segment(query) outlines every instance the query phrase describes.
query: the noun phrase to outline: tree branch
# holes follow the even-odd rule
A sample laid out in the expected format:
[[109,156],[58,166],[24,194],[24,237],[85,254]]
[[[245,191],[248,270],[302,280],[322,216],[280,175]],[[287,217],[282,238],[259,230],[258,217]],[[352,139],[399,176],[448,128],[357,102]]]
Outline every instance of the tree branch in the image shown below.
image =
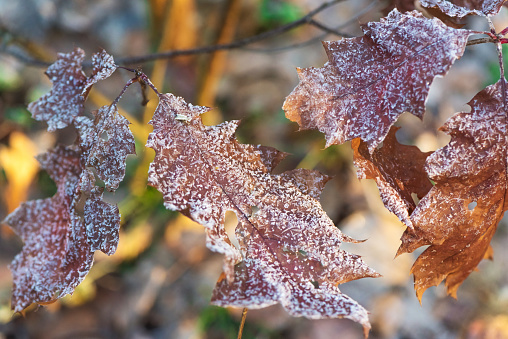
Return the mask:
[[332,28],[330,28],[319,22],[313,19],[310,19],[307,23],[327,33],[346,38],[350,38],[355,37],[349,34],[340,32]]
[[308,46],[317,42],[323,41],[328,35],[332,34],[337,36],[346,37],[351,37],[349,34],[338,31],[343,28],[347,27],[354,23],[358,23],[361,17],[366,14],[372,11],[378,7],[380,3],[377,1],[372,1],[368,6],[364,8],[354,17],[336,27],[329,29],[324,33],[317,36],[304,41],[299,42],[283,46],[274,47],[270,48],[258,48],[244,47],[240,49],[256,53],[278,53],[299,48]]
[[300,19],[274,29],[251,37],[249,37],[226,44],[219,44],[184,50],[176,50],[159,53],[156,53],[142,56],[121,58],[115,61],[119,64],[129,65],[149,62],[158,59],[173,58],[179,56],[201,54],[205,54],[221,50],[236,49],[263,40],[279,35],[303,25],[311,23],[312,17],[332,6],[345,0],[334,0],[324,3]]
[[[301,18],[287,24],[266,32],[225,44],[219,44],[183,50],[176,50],[131,57],[115,58],[115,62],[119,65],[126,65],[141,64],[161,59],[168,59],[180,56],[184,56],[201,54],[205,54],[221,50],[226,50],[237,49],[284,33],[306,24],[312,25],[326,32],[341,36],[350,37],[348,35],[329,28],[313,19],[314,16],[323,11],[345,0],[333,0],[324,3]],[[0,47],[0,53],[11,55],[20,61],[28,65],[38,67],[47,67],[52,63],[30,57],[17,50],[10,49],[5,44]],[[91,66],[86,61],[82,66]]]
[[34,58],[18,50],[10,49],[9,50],[7,46],[2,45],[1,47],[0,45],[0,54],[4,54],[9,55],[15,58],[19,61],[25,64],[30,66],[39,67],[43,68],[48,67],[53,63],[39,59]]

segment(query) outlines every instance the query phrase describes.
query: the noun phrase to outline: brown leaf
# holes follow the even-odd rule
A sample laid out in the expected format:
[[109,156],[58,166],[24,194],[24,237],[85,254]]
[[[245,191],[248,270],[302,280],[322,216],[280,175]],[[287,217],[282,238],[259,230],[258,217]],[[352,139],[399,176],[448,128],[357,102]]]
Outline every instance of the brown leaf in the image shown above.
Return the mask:
[[59,146],[53,150],[37,157],[43,167],[57,184],[57,193],[51,198],[25,202],[4,220],[24,241],[23,251],[16,256],[11,265],[14,284],[12,302],[13,309],[18,313],[34,302],[47,303],[73,292],[75,288],[84,278],[92,266],[94,250],[101,250],[110,256],[117,248],[120,222],[118,207],[102,201],[102,189],[95,186],[95,179],[91,170],[82,168],[83,154],[76,148]]
[[32,113],[32,117],[37,120],[48,122],[48,131],[54,131],[57,129],[63,128],[70,124],[75,117],[82,113],[84,106],[85,97],[81,95],[83,91],[87,79],[81,67],[85,55],[83,50],[75,47],[74,51],[66,54],[60,53],[56,62],[47,69],[46,74],[53,84],[52,90],[47,94],[28,105],[28,110]]
[[34,119],[48,122],[48,131],[54,131],[66,127],[79,115],[84,111],[84,103],[90,89],[93,84],[110,76],[116,68],[112,57],[103,51],[93,55],[93,75],[89,78],[83,73],[81,65],[85,56],[84,50],[75,47],[74,51],[66,54],[60,53],[56,62],[47,69],[46,74],[53,84],[51,91],[42,97],[28,105],[28,110],[31,112]]
[[[207,228],[207,245],[211,249],[225,254],[224,279],[218,282],[212,302],[219,305],[239,305],[257,308],[280,302],[291,314],[315,318],[346,317],[361,323],[366,329],[370,327],[365,309],[337,289],[336,284],[361,278],[379,276],[358,257],[339,249],[340,244],[351,239],[342,234],[325,213],[317,200],[328,178],[316,171],[296,170],[277,175],[269,173],[285,155],[273,148],[239,144],[234,136],[238,121],[227,122],[216,126],[204,126],[199,115],[210,109],[188,104],[182,99],[169,94],[160,94],[159,103],[151,123],[155,127],[146,144],[157,152],[149,171],[149,184],[162,191],[166,208],[181,211]],[[239,221],[235,233],[240,245],[238,249],[231,244],[224,228],[224,217],[227,210],[235,211]]]
[[397,216],[403,222],[408,226],[412,226],[409,216],[415,208],[416,204],[412,196],[413,192],[420,199],[424,197],[432,187],[432,185],[424,169],[425,161],[432,152],[423,153],[415,146],[402,145],[397,141],[395,133],[400,128],[392,127],[385,139],[382,147],[375,149],[371,155],[366,144],[358,138],[352,141],[352,146],[354,153],[354,164],[358,168],[357,175],[359,179],[374,179],[379,189],[382,200],[386,208]]
[[117,112],[117,107],[113,105],[103,107],[95,113],[95,121],[84,116],[78,117],[73,121],[79,131],[78,146],[67,147],[60,146],[38,158],[42,166],[56,183],[58,188],[55,197],[24,203],[4,220],[22,238],[24,245],[22,252],[16,256],[11,266],[14,283],[12,306],[15,311],[21,311],[33,302],[48,303],[74,291],[75,287],[82,281],[92,266],[94,251],[100,250],[109,255],[115,252],[118,244],[120,217],[118,207],[102,201],[103,188],[96,186],[94,173],[90,167],[94,167],[99,178],[104,181],[108,190],[115,190],[125,174],[125,161],[128,154],[134,153],[134,139],[128,127],[128,121]]
[[101,250],[105,254],[110,255],[114,254],[118,245],[119,239],[120,217],[118,206],[107,203],[102,200],[102,191],[99,187],[94,187],[89,198],[86,201],[84,209],[84,221],[86,228],[87,240],[91,251]]
[[370,153],[383,140],[392,125],[403,112],[407,111],[422,119],[429,87],[435,76],[445,74],[456,59],[460,58],[463,53],[470,31],[451,29],[436,19],[428,19],[415,11],[402,14],[395,10],[378,23],[372,22],[363,27],[365,36],[332,42],[324,42],[329,61],[321,68],[312,68],[298,69],[300,83],[286,99],[283,107],[289,120],[298,122],[300,129],[317,129],[326,134],[327,145],[338,144],[359,137],[367,143]]
[[441,12],[444,16],[444,18],[463,18],[469,15],[492,16],[498,14],[505,0],[455,0],[451,1],[441,0],[420,0],[421,5],[425,8],[434,10],[432,14],[437,14],[437,11]]
[[266,273],[266,268],[258,265],[256,260],[246,259],[235,266],[235,280],[229,284],[226,279],[219,279],[212,296],[212,304],[225,307],[246,307],[254,309],[266,307],[281,302],[291,316],[304,316],[311,319],[334,318],[347,318],[363,325],[366,338],[371,328],[366,310],[350,297],[340,292],[339,288],[333,284],[318,284],[314,282],[299,284],[292,280],[285,281],[281,284],[275,284],[270,280],[274,277]]
[[80,133],[80,145],[86,159],[86,166],[90,166],[95,168],[100,179],[104,181],[107,189],[111,191],[117,189],[125,174],[126,160],[127,155],[131,154],[135,154],[135,140],[128,126],[130,121],[118,113],[118,107],[115,105],[101,107],[98,111],[94,111],[95,121],[92,121],[86,117],[77,117],[75,124]]
[[455,297],[459,286],[477,266],[482,259],[491,257],[490,241],[506,209],[507,180],[506,161],[507,148],[506,115],[506,84],[502,80],[477,94],[470,102],[471,113],[456,113],[441,129],[453,137],[448,145],[438,150],[427,159],[426,170],[435,185],[421,201],[411,216],[414,229],[408,228],[402,237],[402,243],[397,254],[411,252],[422,245],[430,245],[417,259],[412,269],[415,279],[415,289],[420,300],[423,293],[428,287],[437,285],[445,279],[448,293]]
[[46,199],[24,203],[8,216],[5,220],[21,238],[24,243],[23,251],[17,255],[10,266],[13,276],[14,286],[12,300],[12,308],[19,313],[33,302],[48,302],[71,292],[81,282],[92,265],[93,255],[87,243],[84,225],[80,221],[75,209],[80,189],[80,155],[77,151],[63,147],[59,147],[37,158],[43,167],[57,184],[58,190],[54,197]]
[[101,80],[103,80],[107,78],[113,74],[117,67],[112,56],[105,52],[105,49],[100,52],[92,55],[92,74],[87,80],[82,92],[82,95],[86,98],[88,92],[92,86],[94,84]]
[[382,9],[382,14],[386,15],[392,10],[395,8],[399,11],[403,13],[404,12],[408,12],[414,10],[415,10],[415,0],[389,0],[391,1],[386,1],[384,2],[386,7]]

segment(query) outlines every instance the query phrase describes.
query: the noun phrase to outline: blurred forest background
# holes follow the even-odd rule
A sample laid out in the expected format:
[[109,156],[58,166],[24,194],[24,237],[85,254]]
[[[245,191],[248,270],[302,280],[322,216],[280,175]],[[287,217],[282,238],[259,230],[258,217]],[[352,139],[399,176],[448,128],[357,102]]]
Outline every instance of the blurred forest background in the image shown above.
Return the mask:
[[[173,93],[192,103],[217,108],[204,116],[205,124],[216,124],[225,120],[242,119],[237,135],[240,142],[267,145],[292,154],[275,170],[279,172],[297,167],[312,168],[333,176],[321,198],[324,208],[339,228],[349,236],[368,240],[361,244],[346,244],[345,250],[362,255],[367,263],[384,276],[377,279],[365,279],[341,285],[341,290],[358,301],[369,310],[373,327],[370,338],[508,338],[508,236],[506,222],[502,222],[492,243],[495,260],[480,263],[480,273],[473,273],[459,289],[457,301],[447,296],[442,285],[425,292],[421,307],[415,295],[409,270],[417,254],[394,258],[404,226],[383,208],[374,182],[357,180],[349,143],[324,149],[324,136],[315,131],[298,132],[298,126],[285,118],[280,106],[297,83],[296,67],[321,67],[327,60],[320,41],[341,38],[314,26],[305,24],[287,32],[243,47],[214,53],[205,53],[139,64],[159,90]],[[10,311],[11,275],[7,266],[23,245],[6,225],[0,226],[0,338],[236,338],[242,310],[220,308],[209,305],[212,290],[222,268],[222,256],[211,252],[205,246],[205,237],[202,227],[163,207],[160,193],[146,185],[148,166],[154,155],[152,150],[143,148],[152,126],[147,125],[158,102],[153,95],[146,108],[141,105],[143,98],[138,86],[132,86],[120,101],[121,113],[127,115],[137,142],[137,156],[129,156],[126,178],[117,192],[108,196],[108,201],[118,203],[123,218],[117,254],[109,257],[97,251],[95,265],[74,294],[48,306],[30,308],[23,317]],[[71,144],[75,137],[67,128],[48,134],[45,124],[34,121],[25,106],[52,88],[42,66],[33,64],[29,60],[55,61],[57,52],[70,52],[75,46],[84,49],[89,57],[103,48],[117,59],[160,51],[184,49],[231,42],[275,29],[300,18],[324,2],[318,0],[0,0],[0,221],[25,200],[49,197],[57,190],[48,175],[39,169],[34,157],[59,143]],[[456,62],[447,76],[434,81],[427,104],[426,118],[422,121],[406,113],[397,124],[403,127],[397,135],[400,142],[417,145],[424,151],[434,150],[445,145],[450,138],[437,130],[454,112],[468,110],[467,102],[485,86],[498,80],[499,74],[494,45],[469,46],[463,58]],[[312,320],[290,317],[279,305],[248,312],[243,338],[362,338],[361,326],[348,320]],[[321,23],[348,36],[362,36],[360,24],[381,19],[388,3],[369,0],[340,1],[314,18]],[[110,104],[132,74],[118,70],[112,77],[94,87],[89,97],[87,110]],[[504,8],[494,21],[499,31],[508,25],[508,10]],[[471,18],[466,27],[487,31],[486,21]],[[231,234],[237,221],[232,212],[226,219]]]

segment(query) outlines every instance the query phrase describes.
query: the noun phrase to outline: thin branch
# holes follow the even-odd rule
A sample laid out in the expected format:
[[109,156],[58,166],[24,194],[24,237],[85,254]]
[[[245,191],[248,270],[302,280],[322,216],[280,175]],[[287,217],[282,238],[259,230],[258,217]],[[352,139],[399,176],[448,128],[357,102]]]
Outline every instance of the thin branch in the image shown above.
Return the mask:
[[207,46],[184,50],[176,50],[134,57],[121,58],[117,60],[117,64],[124,64],[128,65],[133,64],[140,64],[156,60],[157,59],[173,58],[179,56],[201,54],[205,54],[221,50],[235,49],[263,40],[279,35],[303,25],[308,24],[312,19],[312,17],[334,5],[345,0],[334,0],[325,3],[313,10],[303,17],[297,20],[269,31],[250,37],[238,40],[231,43]]
[[31,66],[44,68],[48,67],[53,63],[34,58],[31,57],[17,50],[9,49],[8,50],[7,46],[3,46],[1,47],[0,48],[0,54],[6,54],[11,56],[15,58],[19,61],[27,65]]
[[[114,61],[119,65],[124,65],[141,64],[161,59],[167,59],[179,56],[184,56],[210,53],[221,50],[237,49],[259,41],[265,40],[284,33],[306,24],[314,25],[328,33],[338,34],[342,35],[341,33],[327,27],[313,20],[313,16],[345,0],[333,0],[324,3],[301,18],[292,22],[269,31],[260,34],[235,41],[231,43],[223,44],[219,44],[189,49],[181,50],[175,50],[145,55],[131,57],[117,58]],[[9,54],[27,65],[39,67],[47,67],[52,63],[32,58],[21,52],[10,49],[3,45],[0,49],[0,53]],[[90,64],[85,62],[83,66],[90,66]]]
[[319,22],[313,19],[311,19],[308,21],[308,25],[309,24],[320,29],[321,30],[327,33],[346,38],[350,38],[355,37],[351,35],[346,33],[340,32],[332,28],[330,28]]
[[[494,23],[492,21],[488,16],[486,21],[488,21],[492,37],[494,42],[495,42],[498,56],[498,60],[500,69],[500,76],[502,92],[503,104],[506,111],[508,104],[506,90],[507,92],[507,84],[505,76],[504,66],[504,62],[502,50],[502,45],[500,39],[501,37],[496,34]],[[508,158],[505,165],[508,170]]]
[[361,17],[375,9],[379,5],[379,1],[372,1],[368,6],[363,9],[354,17],[336,27],[331,30],[333,31],[328,31],[313,38],[300,42],[279,47],[269,48],[254,48],[244,47],[240,49],[251,52],[260,53],[278,53],[299,48],[305,47],[324,40],[328,35],[332,34],[343,37],[349,37],[348,34],[340,32],[339,30],[346,27],[350,26],[351,24],[358,23]]

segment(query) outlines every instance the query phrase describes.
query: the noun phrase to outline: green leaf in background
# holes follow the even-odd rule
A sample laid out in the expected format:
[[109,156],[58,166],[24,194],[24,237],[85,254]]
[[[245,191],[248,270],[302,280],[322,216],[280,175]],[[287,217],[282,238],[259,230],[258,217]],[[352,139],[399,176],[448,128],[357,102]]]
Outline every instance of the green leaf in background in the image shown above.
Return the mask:
[[284,1],[276,0],[262,0],[259,11],[259,15],[260,19],[262,25],[269,26],[276,24],[285,24],[296,20],[303,16],[301,9],[297,6],[288,2]]
[[[206,333],[206,338],[237,338],[240,322],[232,316],[228,309],[216,306],[209,306],[202,311],[199,320],[199,326],[202,333]],[[281,337],[281,333],[274,332],[253,323],[246,321],[242,337],[244,339],[266,338],[268,339]]]
[[[491,85],[495,83],[499,80],[500,76],[499,62],[495,61],[494,61],[489,63],[485,66],[486,70],[485,77],[486,79],[484,85],[485,87]],[[503,59],[503,63],[506,69],[506,67],[508,63],[508,46],[506,45],[502,45]]]
[[4,63],[0,63],[0,91],[7,90],[12,90],[17,89],[21,85],[22,81],[20,74],[17,69],[14,68],[6,62]]
[[4,119],[13,123],[24,127],[28,127],[33,124],[33,120],[30,113],[25,107],[21,106],[17,106],[13,107],[7,107],[4,112]]

